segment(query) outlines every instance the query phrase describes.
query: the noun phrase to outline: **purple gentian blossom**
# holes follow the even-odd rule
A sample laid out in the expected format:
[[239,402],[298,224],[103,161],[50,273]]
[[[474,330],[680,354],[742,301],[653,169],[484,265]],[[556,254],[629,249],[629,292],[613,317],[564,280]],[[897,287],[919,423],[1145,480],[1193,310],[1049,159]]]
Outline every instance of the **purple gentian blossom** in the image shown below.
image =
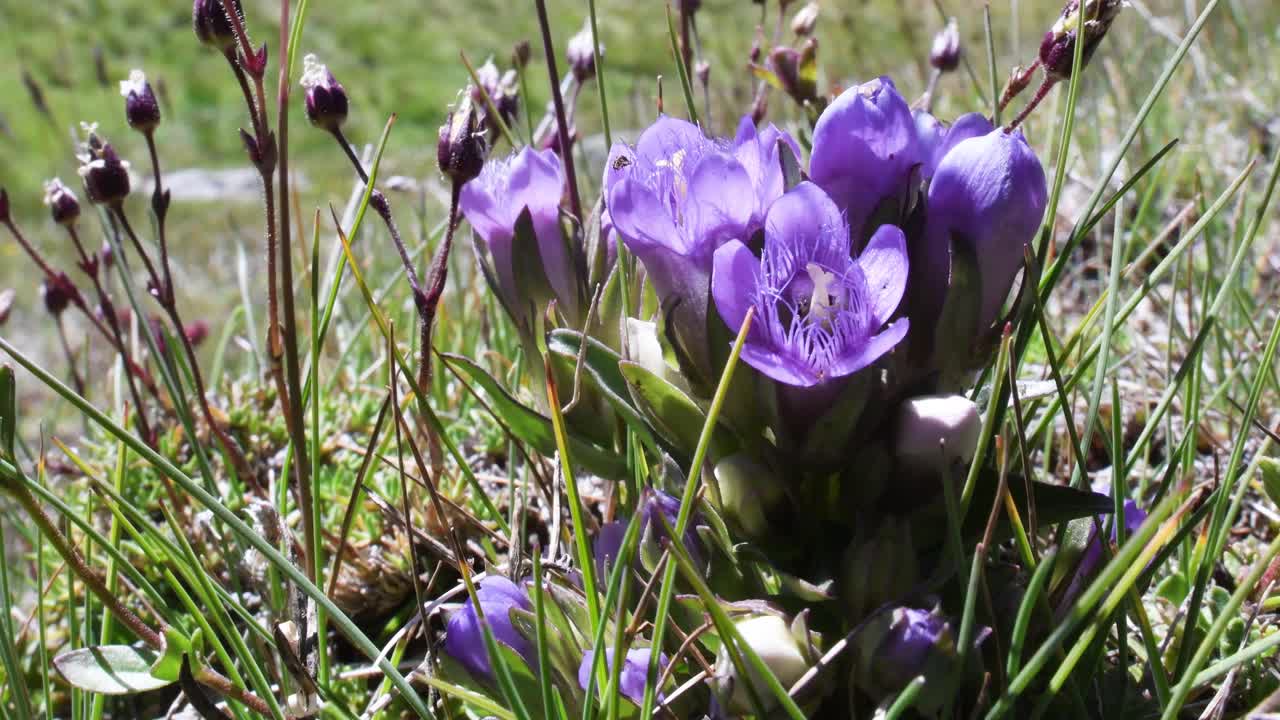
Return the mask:
[[765,216],[770,205],[786,191],[783,167],[783,152],[790,152],[797,167],[802,156],[799,146],[790,135],[771,124],[759,132],[750,116],[744,116],[740,121],[734,141],[734,155],[746,171],[755,189],[753,196],[754,206],[748,228],[749,235],[763,228]]
[[742,241],[730,241],[716,252],[712,290],[718,312],[732,331],[740,328],[750,308],[755,308],[755,318],[740,357],[762,374],[788,386],[809,387],[845,377],[873,363],[900,342],[908,330],[908,319],[900,318],[885,327],[902,299],[907,277],[906,240],[900,228],[882,225],[856,259],[852,256],[849,228],[839,208],[818,186],[804,181],[772,205],[766,219],[763,253],[758,259]]
[[[978,135],[983,126],[979,121],[962,118],[941,146],[945,152],[937,164],[928,193],[927,241],[932,252],[939,252],[953,241],[965,243],[976,259],[982,292],[979,308],[979,329],[985,329],[996,319],[1018,271],[1024,264],[1023,249],[1033,238],[1040,225],[1047,202],[1046,178],[1041,164],[1020,130],[1009,132],[1000,127]],[[949,136],[962,133],[975,133],[961,140]]]
[[[1090,535],[1071,580],[1058,603],[1056,613],[1062,617],[1071,607],[1075,601],[1101,570],[1103,563],[1103,548],[1096,526],[1091,530]],[[1133,499],[1126,499],[1123,504],[1123,520],[1126,538],[1132,536],[1147,518],[1147,514]],[[1111,543],[1117,543],[1119,537],[1117,529],[1113,524],[1111,535]]]
[[[511,610],[517,609],[533,612],[533,606],[525,590],[504,577],[489,575],[481,581],[476,593],[484,619],[496,641],[509,647],[532,668],[536,667],[536,650],[530,640],[517,630],[511,618]],[[444,651],[476,678],[492,679],[492,666],[487,652],[480,620],[472,600],[468,598],[462,607],[449,618],[446,628]]]
[[491,256],[499,293],[509,309],[520,317],[530,298],[521,297],[517,280],[515,237],[517,223],[523,213],[528,212],[545,274],[562,310],[571,317],[577,317],[579,297],[573,263],[561,230],[559,214],[565,183],[565,175],[561,159],[551,150],[539,151],[526,147],[507,158],[487,163],[477,178],[463,186],[459,200],[460,209]]
[[702,375],[713,376],[705,343],[712,259],[716,249],[729,240],[747,238],[757,203],[752,200],[756,189],[751,176],[727,144],[709,139],[696,125],[664,115],[642,133],[634,147],[617,142],[609,154],[604,181],[608,208],[614,225],[630,251],[642,262],[675,331],[683,339]]
[[[627,652],[618,676],[618,688],[621,695],[637,705],[642,704],[647,682],[647,672],[652,654],[651,648],[633,648]],[[586,689],[590,679],[594,652],[588,648],[585,652],[578,673],[578,681],[581,688]],[[611,673],[615,653],[614,649],[610,648],[604,651],[605,655],[603,664]],[[659,677],[670,661],[665,654],[660,654],[658,665]],[[659,702],[665,698],[660,691],[657,695]]]
[[814,128],[810,173],[812,181],[825,190],[846,215],[847,223],[859,237],[878,205],[887,198],[906,199],[911,172],[926,160],[917,134],[916,121],[909,106],[888,77],[883,77],[847,89],[822,113]]
[[[642,516],[641,543],[647,538],[653,542],[669,537],[665,526],[674,528],[677,523],[681,502],[679,498],[661,491],[656,490],[645,494],[638,509]],[[594,552],[597,572],[602,576],[609,572],[613,561],[620,556],[629,520],[617,520],[601,526],[594,545]],[[695,513],[691,518],[683,536],[684,547],[696,566],[703,566],[705,554],[703,544],[695,529],[702,519]],[[641,564],[637,556],[637,568]]]

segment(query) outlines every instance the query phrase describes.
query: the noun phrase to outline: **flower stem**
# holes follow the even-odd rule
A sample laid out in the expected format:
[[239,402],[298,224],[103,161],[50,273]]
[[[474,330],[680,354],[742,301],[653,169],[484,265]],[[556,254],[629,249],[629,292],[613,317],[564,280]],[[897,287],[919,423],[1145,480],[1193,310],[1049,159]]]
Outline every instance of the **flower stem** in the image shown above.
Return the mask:
[[[547,13],[545,0],[535,0],[550,80],[553,101],[557,118],[561,155],[564,161],[566,177],[569,190],[570,207],[575,219],[580,223],[584,219],[577,181],[573,154],[570,150],[570,131],[567,123],[564,100],[560,88],[556,57]],[[458,190],[455,186],[455,197]]]
[[[425,393],[429,391],[431,376],[430,354],[432,342],[431,338],[438,306],[445,287],[454,232],[457,224],[460,193],[462,184],[455,181],[452,185],[448,223],[443,243],[437,250],[429,269],[427,278],[428,286],[424,292],[415,292],[415,297],[420,299],[419,311],[421,323],[420,328],[421,353],[418,371],[418,391]],[[402,253],[404,252],[402,244],[398,242]]]

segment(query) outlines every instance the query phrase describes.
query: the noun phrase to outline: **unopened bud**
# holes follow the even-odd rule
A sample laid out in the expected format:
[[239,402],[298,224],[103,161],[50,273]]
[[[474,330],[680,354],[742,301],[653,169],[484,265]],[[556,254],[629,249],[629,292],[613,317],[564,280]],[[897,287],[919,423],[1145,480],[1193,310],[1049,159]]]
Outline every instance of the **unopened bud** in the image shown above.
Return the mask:
[[802,37],[807,37],[813,33],[820,11],[820,7],[817,1],[813,1],[808,3],[797,12],[793,17],[791,28],[795,35]]
[[714,475],[720,490],[721,510],[726,519],[738,526],[748,537],[757,538],[765,534],[769,526],[767,515],[784,497],[782,481],[777,475],[745,453],[737,453],[721,460],[714,466]]
[[923,472],[936,472],[948,469],[953,463],[968,464],[973,458],[981,428],[981,420],[977,405],[967,398],[959,395],[945,396],[923,396],[909,399],[903,403],[899,411],[895,452],[898,460],[911,469]]
[[[811,664],[809,656],[814,655],[813,648],[803,647],[792,629],[780,616],[764,613],[734,623],[737,631],[784,688],[789,688],[807,672]],[[717,686],[731,714],[744,714],[752,711],[751,690],[763,703],[765,711],[773,710],[778,701],[769,690],[765,681],[748,661],[749,670],[746,677],[740,676],[726,649],[721,648],[715,667]]]
[[88,199],[95,204],[113,204],[121,202],[129,194],[131,187],[128,169],[129,163],[121,159],[110,144],[103,143],[96,136],[91,134],[87,145],[90,152],[82,159],[82,164],[78,171],[82,178]]
[[184,329],[184,334],[192,346],[199,346],[207,339],[210,333],[210,326],[205,320],[196,320],[186,325]]
[[104,240],[99,254],[103,264],[103,266],[109,270],[113,267],[115,254],[114,249],[109,240]]
[[468,94],[464,93],[448,116],[445,124],[440,127],[437,148],[437,160],[440,171],[458,187],[479,175],[483,167],[487,151],[487,145],[480,124],[477,111]]
[[223,6],[224,1],[231,11],[235,13],[243,24],[244,16],[241,0],[193,0],[193,29],[201,43],[224,51],[234,48],[236,41],[234,28],[228,15]]
[[55,317],[61,315],[66,309],[78,292],[73,283],[65,273],[59,273],[45,278],[41,285],[41,294],[46,310]]
[[849,546],[844,555],[841,595],[851,620],[857,623],[878,607],[888,602],[898,601],[907,596],[919,581],[918,556],[913,544],[910,524],[887,514],[872,537],[855,539]]
[[[854,680],[861,689],[877,700],[895,695],[916,677],[924,676],[927,682],[916,704],[917,709],[932,717],[951,693],[952,681],[959,669],[956,643],[951,623],[938,612],[907,607],[897,607],[890,611],[879,614],[859,634],[853,648]],[[989,634],[989,629],[981,628],[974,633],[973,646],[979,646]]]
[[160,124],[161,114],[156,95],[142,70],[135,69],[130,72],[128,79],[120,83],[120,95],[125,98],[125,112],[128,123],[131,127],[145,135],[150,134]]
[[[570,38],[566,50],[566,54],[573,76],[580,84],[594,77],[596,73],[595,58],[595,44],[589,20],[580,31]],[[601,55],[605,51],[601,45]]]
[[75,223],[80,214],[80,204],[74,193],[58,178],[54,178],[45,182],[44,187],[45,192],[43,200],[44,204],[49,207],[52,218],[58,225],[69,226]]
[[931,66],[942,72],[952,72],[959,66],[962,49],[957,20],[953,17],[948,20],[947,26],[935,35],[931,49],[929,61]]
[[333,132],[338,132],[348,116],[349,102],[345,89],[328,69],[314,54],[307,54],[304,58],[304,69],[300,82],[305,92],[305,112],[312,125]]

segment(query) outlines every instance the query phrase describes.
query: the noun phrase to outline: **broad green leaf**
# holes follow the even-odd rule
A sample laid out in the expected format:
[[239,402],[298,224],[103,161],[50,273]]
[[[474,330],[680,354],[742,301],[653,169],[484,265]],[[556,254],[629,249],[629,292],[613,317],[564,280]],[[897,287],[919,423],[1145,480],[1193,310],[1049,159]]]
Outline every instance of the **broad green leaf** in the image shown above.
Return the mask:
[[[506,425],[513,435],[531,446],[543,455],[553,456],[556,451],[555,437],[550,419],[523,405],[505,390],[495,378],[469,358],[447,353],[442,355],[445,361],[479,385],[490,400],[489,408]],[[569,437],[569,444],[572,460],[596,475],[611,479],[625,478],[627,474],[626,464],[621,454]]]
[[56,669],[72,686],[86,691],[110,695],[126,695],[154,690],[170,685],[173,681],[155,677],[150,670],[159,657],[153,651],[120,645],[86,647],[66,652],[56,657],[53,662]]
[[[644,418],[634,405],[625,379],[619,368],[621,358],[611,349],[588,335],[586,351],[583,357],[583,379],[593,388],[602,394],[627,425],[638,433],[650,448],[656,448],[656,442]],[[548,348],[555,359],[567,363],[567,370],[572,373],[576,365],[581,348],[581,334],[576,331],[565,329],[559,329],[552,332],[548,339]]]
[[[626,379],[633,400],[657,433],[673,445],[686,457],[692,457],[706,419],[706,414],[690,397],[671,384],[640,365],[624,360],[620,365],[621,372]],[[739,444],[728,430],[717,423],[707,455],[707,460],[713,463],[736,450]]]
[[1259,459],[1259,473],[1261,477],[1264,489],[1268,497],[1275,506],[1280,507],[1280,460],[1269,457]]
[[[1114,504],[1110,496],[1065,486],[1032,481],[1031,486],[1038,528],[1087,517],[1110,515],[1114,509]],[[965,520],[965,539],[978,538],[983,534],[988,517],[988,512],[994,502],[997,483],[994,471],[990,471],[990,477],[983,477],[975,490],[970,512]],[[1010,475],[1007,485],[1024,523],[1029,516],[1025,481],[1021,476]],[[1006,512],[1001,512],[993,537],[1000,539],[1011,537],[1012,532]]]

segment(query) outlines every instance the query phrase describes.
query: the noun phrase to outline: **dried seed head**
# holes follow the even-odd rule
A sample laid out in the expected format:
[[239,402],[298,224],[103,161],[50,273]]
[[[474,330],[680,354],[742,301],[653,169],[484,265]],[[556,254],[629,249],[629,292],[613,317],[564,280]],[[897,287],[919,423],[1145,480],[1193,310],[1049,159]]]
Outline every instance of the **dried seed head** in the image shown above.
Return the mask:
[[80,216],[80,204],[74,192],[69,188],[57,177],[44,182],[44,204],[50,208],[51,216],[56,223],[65,226],[73,225]]
[[954,17],[949,19],[947,26],[935,35],[931,49],[929,61],[931,66],[942,72],[952,72],[959,66],[962,51],[961,42],[957,21]]
[[52,315],[56,317],[65,311],[77,293],[75,286],[65,273],[59,273],[45,278],[41,285],[41,294],[46,310]]
[[[1081,36],[1078,26],[1081,13],[1080,0],[1068,0],[1061,14],[1044,38],[1040,48],[1040,60],[1047,74],[1056,80],[1069,79],[1073,69],[1077,38]],[[1083,15],[1084,20],[1082,58],[1081,68],[1087,66],[1117,15],[1125,4],[1124,0],[1084,0]]]
[[93,132],[94,126],[85,126],[89,133],[85,146],[86,152],[81,155],[81,165],[78,171],[83,180],[86,194],[89,200],[96,204],[119,204],[130,193],[131,183],[128,170],[129,163],[121,159],[110,144],[105,143]]
[[305,109],[307,117],[314,126],[334,132],[338,131],[347,118],[349,107],[348,97],[345,89],[328,69],[314,54],[309,54],[304,57],[304,69],[300,82],[305,91]]
[[224,51],[234,48],[236,40],[233,26],[228,15],[223,6],[224,1],[228,4],[228,8],[235,12],[243,24],[244,16],[241,0],[193,0],[193,29],[201,43]]
[[[570,39],[566,49],[566,53],[572,74],[580,84],[594,77],[596,73],[595,58],[595,43],[589,20],[579,32]],[[605,50],[601,44],[601,55]]]
[[130,126],[145,135],[149,135],[160,124],[161,114],[156,96],[142,69],[133,69],[127,80],[120,82],[120,95],[125,98],[126,118]]
[[820,7],[817,1],[813,1],[808,3],[797,12],[793,17],[791,27],[793,32],[800,37],[807,37],[813,33],[820,11]]
[[458,187],[479,175],[484,163],[487,152],[487,147],[478,112],[468,93],[464,92],[448,116],[445,124],[440,127],[437,148],[437,158],[440,171]]

